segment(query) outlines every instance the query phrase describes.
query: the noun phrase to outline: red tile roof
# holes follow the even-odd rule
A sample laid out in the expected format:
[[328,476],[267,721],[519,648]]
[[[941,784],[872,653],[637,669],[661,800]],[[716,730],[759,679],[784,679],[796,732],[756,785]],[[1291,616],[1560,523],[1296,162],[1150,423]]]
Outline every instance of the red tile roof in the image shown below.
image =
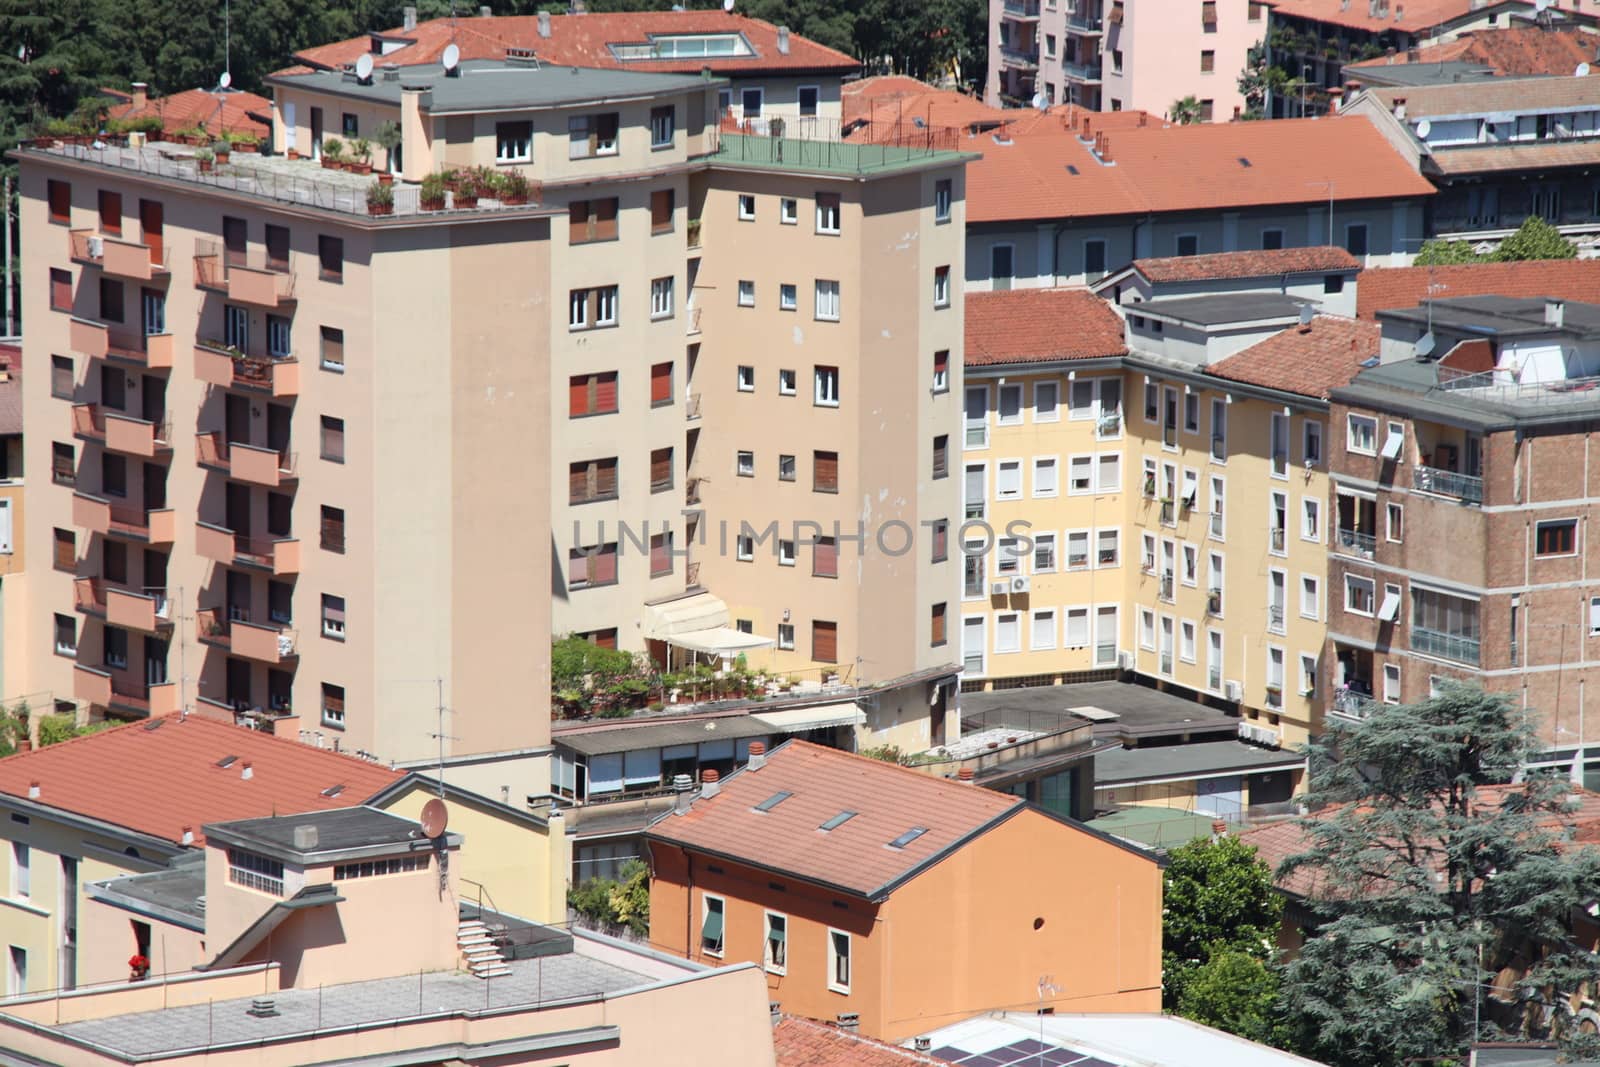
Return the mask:
[[1241,251],[1181,257],[1154,258],[1135,260],[1131,266],[1148,280],[1155,283],[1265,277],[1302,273],[1318,273],[1360,270],[1361,263],[1344,249],[1331,246],[1318,246],[1275,250]]
[[[401,66],[436,63],[449,43],[457,43],[462,59],[502,59],[508,47],[534,49],[541,60],[561,65],[695,74],[707,67],[717,74],[812,71],[845,74],[859,70],[859,61],[791,32],[788,54],[779,53],[777,27],[765,21],[719,11],[695,10],[569,15],[552,15],[550,37],[539,36],[537,15],[433,19],[419,23],[414,30],[392,29],[381,33],[385,39],[411,42],[382,56],[371,53],[371,36],[363,36],[299,51],[294,58],[310,66],[333,69],[355,62],[361,54],[372,54],[378,64],[394,63]],[[756,53],[755,57],[620,61],[611,53],[610,44],[645,43],[651,35],[729,32],[742,32]]]
[[[666,815],[647,830],[647,837],[830,886],[871,899],[881,899],[901,880],[1024,806],[1022,799],[798,740],[790,740],[769,753],[761,770],[744,769],[725,779],[716,797],[696,799],[687,815]],[[848,810],[857,813],[831,831],[821,831],[820,825]],[[897,849],[891,842],[919,826],[927,831]],[[784,791],[790,795],[764,812],[755,807]]]
[[1476,0],[1392,0],[1383,8],[1384,14],[1371,14],[1369,4],[1344,0],[1273,0],[1274,16],[1282,15],[1305,19],[1330,25],[1364,30],[1376,34],[1393,31],[1433,34],[1441,24],[1463,17],[1479,8]]
[[1176,126],[1107,121],[1111,115],[1089,115],[1091,136],[1103,136],[1112,163],[1103,163],[1080,138],[1082,124],[1072,128],[1055,111],[1029,124],[1020,121],[1006,129],[1010,144],[998,143],[991,133],[964,139],[960,147],[983,155],[968,167],[967,219],[973,223],[1138,214],[1167,211],[1210,211],[1236,207],[1327,202],[1331,180],[1333,198],[1341,202],[1430,196],[1435,188],[1385,140],[1372,123],[1359,116]]
[[1544,296],[1600,304],[1600,260],[1560,260],[1473,264],[1452,266],[1367,269],[1358,276],[1357,311],[1360,318],[1372,318],[1377,310],[1416,307],[1428,297],[1431,286],[1435,298],[1493,295],[1528,298]]
[[[912,127],[920,129],[991,128],[1019,117],[1019,112],[990,107],[976,98],[951,90],[939,89],[907,76],[892,75],[854,80],[843,85],[841,105],[843,126],[848,129],[856,122],[865,124],[853,139],[869,139],[884,130]],[[922,127],[915,127],[915,120],[921,119]]]
[[903,1067],[912,1064],[946,1067],[946,1062],[907,1049],[841,1030],[835,1026],[808,1019],[785,1015],[773,1030],[773,1041],[777,1067]]
[[[192,827],[197,844],[203,841],[201,824],[357,806],[404,775],[373,763],[200,716],[172,714],[109,729],[0,760],[0,793],[27,800],[31,782],[40,784],[38,804],[113,824],[140,833],[180,843],[184,827]],[[323,796],[324,789],[344,785],[337,796]],[[237,758],[227,769],[216,765],[228,755]],[[251,778],[241,776],[244,765],[251,765]]]
[[965,299],[965,366],[1111,357],[1127,354],[1122,321],[1108,302],[1085,289],[1059,288],[967,293]]
[[1332,388],[1348,384],[1360,369],[1361,361],[1379,355],[1380,327],[1374,322],[1317,314],[1309,325],[1293,326],[1206,368],[1208,373],[1217,377],[1326,400]]
[[257,94],[241,91],[222,93],[199,89],[192,89],[162,97],[149,98],[143,107],[135,108],[128,94],[107,89],[124,102],[110,107],[109,117],[119,119],[154,117],[160,119],[167,134],[191,127],[202,127],[215,136],[225,132],[250,132],[265,140],[270,131],[268,121],[271,110],[271,101]]
[[[1417,49],[1414,56],[1407,51],[1343,66],[1346,80],[1360,80],[1360,72],[1368,69],[1412,63],[1466,62],[1490,68],[1498,75],[1522,75],[1571,76],[1578,64],[1588,62],[1593,67],[1600,35],[1582,29],[1554,30],[1525,26],[1464,31],[1454,40]],[[1600,69],[1595,69],[1590,76],[1600,75]]]

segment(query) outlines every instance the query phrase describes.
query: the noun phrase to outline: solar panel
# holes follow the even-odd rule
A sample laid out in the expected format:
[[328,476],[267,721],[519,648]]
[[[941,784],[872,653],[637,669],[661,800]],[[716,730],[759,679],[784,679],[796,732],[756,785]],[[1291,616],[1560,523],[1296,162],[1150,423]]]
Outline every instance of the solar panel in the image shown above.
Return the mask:
[[790,792],[786,791],[780,791],[756,805],[754,810],[765,812],[769,812],[784,801],[794,795]]

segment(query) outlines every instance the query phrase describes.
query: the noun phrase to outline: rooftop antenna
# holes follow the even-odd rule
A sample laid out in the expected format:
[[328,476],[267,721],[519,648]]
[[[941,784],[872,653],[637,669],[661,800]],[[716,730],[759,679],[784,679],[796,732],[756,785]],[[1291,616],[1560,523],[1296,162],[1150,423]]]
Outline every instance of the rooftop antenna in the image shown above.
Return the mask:
[[1031,99],[1031,106],[1035,109],[1042,112],[1048,110],[1049,104],[1047,99],[1042,92],[1036,92]]
[[225,70],[221,84],[225,91],[231,84],[231,0],[225,0]]
[[1416,133],[1419,139],[1426,141],[1431,132],[1431,121],[1427,119],[1423,119],[1416,125]]
[[1053,982],[1053,975],[1046,974],[1040,976],[1037,982],[1039,1001],[1038,1017],[1039,1021],[1039,1041],[1041,1045],[1045,1045],[1045,1002],[1048,997],[1052,997],[1060,993],[1060,987]]
[[455,735],[449,735],[444,732],[444,717],[448,709],[443,700],[443,677],[434,679],[436,685],[437,697],[436,709],[438,717],[438,727],[436,732],[429,735],[438,741],[437,788],[439,797],[443,798],[444,792],[445,740],[459,740]]

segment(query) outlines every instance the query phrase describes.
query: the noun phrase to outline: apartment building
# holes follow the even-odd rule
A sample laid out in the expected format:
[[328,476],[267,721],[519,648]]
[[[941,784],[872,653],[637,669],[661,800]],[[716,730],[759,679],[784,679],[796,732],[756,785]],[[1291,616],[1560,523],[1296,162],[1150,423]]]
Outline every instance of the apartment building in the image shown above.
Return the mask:
[[1406,263],[1422,241],[1425,207],[1435,188],[1367,122],[1349,119],[1169,126],[1144,113],[1094,114],[1074,107],[1028,116],[994,133],[960,142],[983,156],[969,168],[966,286],[969,291],[1090,284],[1136,260],[1329,245],[1342,247],[1364,266]]
[[1456,33],[1448,40],[1344,65],[1345,93],[1347,100],[1362,88],[1420,86],[1508,76],[1521,77],[1533,76],[1562,77],[1573,75],[1580,64],[1593,62],[1599,41],[1588,28],[1563,29],[1535,24],[1511,25],[1469,31]]
[[1246,104],[1237,84],[1251,49],[1262,43],[1267,31],[1269,5],[1251,0],[1205,0],[1197,10],[1180,13],[1165,4],[1132,0],[989,0],[990,45],[985,100],[997,106],[1023,107],[1040,96],[1045,104],[1076,104],[1093,111],[1137,110],[1168,116],[1174,103],[1190,95],[1200,103],[1202,121],[1224,121],[1237,116]]
[[1328,658],[1338,687],[1329,713],[1360,717],[1371,700],[1393,703],[1425,699],[1443,679],[1466,680],[1526,707],[1553,764],[1591,780],[1597,769],[1581,753],[1597,728],[1586,718],[1588,686],[1596,681],[1592,645],[1600,631],[1600,591],[1587,568],[1587,524],[1592,521],[1597,490],[1588,462],[1593,405],[1589,391],[1600,376],[1600,305],[1546,299],[1479,296],[1438,298],[1427,305],[1378,312],[1385,360],[1333,392],[1330,461],[1338,535],[1330,548]]
[[21,346],[13,342],[0,342],[0,464],[0,568],[0,619],[5,637],[0,643],[0,693],[20,692],[8,686],[22,671],[23,657],[27,654],[26,645],[11,637],[26,625],[27,609],[25,576],[23,439]]

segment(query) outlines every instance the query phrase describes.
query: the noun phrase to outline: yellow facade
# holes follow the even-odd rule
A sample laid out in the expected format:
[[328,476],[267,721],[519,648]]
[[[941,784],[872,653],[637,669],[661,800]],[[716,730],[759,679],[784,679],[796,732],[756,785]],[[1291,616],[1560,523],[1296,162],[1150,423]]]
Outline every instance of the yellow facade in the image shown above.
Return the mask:
[[[1291,746],[1315,730],[1326,614],[1326,404],[1314,399],[1235,385],[1197,371],[1149,370],[1116,359],[1072,367],[970,366],[966,369],[966,423],[963,468],[967,506],[961,631],[967,682],[988,685],[1020,677],[1052,682],[1082,672],[1122,669],[1240,707],[1243,721]],[[988,538],[980,518],[995,535],[994,550],[973,555]]]

